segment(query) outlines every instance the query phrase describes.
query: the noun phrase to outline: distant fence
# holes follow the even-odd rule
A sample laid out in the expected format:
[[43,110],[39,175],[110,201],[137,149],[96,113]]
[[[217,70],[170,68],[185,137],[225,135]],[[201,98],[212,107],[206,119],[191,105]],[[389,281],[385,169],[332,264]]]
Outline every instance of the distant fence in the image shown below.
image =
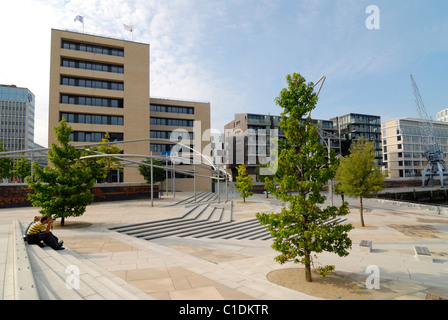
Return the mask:
[[[151,186],[146,184],[106,184],[104,185],[97,185],[91,189],[91,190],[95,197],[93,202],[118,201],[123,200],[146,199],[151,199]],[[34,191],[23,184],[12,184],[10,185],[0,185],[0,208],[28,207],[32,205],[28,199],[28,194]],[[153,187],[153,196],[155,199],[159,197],[159,186],[158,184]]]

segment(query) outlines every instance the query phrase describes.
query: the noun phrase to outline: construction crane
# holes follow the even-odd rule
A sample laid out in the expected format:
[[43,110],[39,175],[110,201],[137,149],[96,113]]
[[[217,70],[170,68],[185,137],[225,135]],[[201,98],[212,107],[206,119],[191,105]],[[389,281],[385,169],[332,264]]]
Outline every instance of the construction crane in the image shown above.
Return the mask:
[[[435,135],[433,123],[430,117],[427,115],[425,107],[418,88],[412,74],[411,76],[411,80],[420,123],[420,129],[422,137],[422,144],[424,147],[424,153],[427,160],[427,163],[422,172],[422,187],[429,186],[433,186],[433,179],[437,174],[440,178],[440,183],[442,188],[444,185],[444,175],[448,175],[448,170],[444,162],[443,154],[437,142]],[[426,177],[428,177],[428,181],[426,181]]]

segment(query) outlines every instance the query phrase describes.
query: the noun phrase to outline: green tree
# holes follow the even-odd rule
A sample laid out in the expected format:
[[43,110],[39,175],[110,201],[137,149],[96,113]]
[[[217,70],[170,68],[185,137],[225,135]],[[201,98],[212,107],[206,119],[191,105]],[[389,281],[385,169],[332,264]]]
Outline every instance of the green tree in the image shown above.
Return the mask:
[[[274,259],[281,264],[290,261],[303,264],[305,268],[305,278],[307,282],[312,282],[311,267],[313,263],[313,257],[324,251],[336,253],[340,256],[347,256],[352,243],[347,233],[353,228],[350,224],[323,223],[330,218],[348,215],[349,211],[346,202],[340,207],[333,206],[321,207],[326,198],[320,193],[326,183],[335,176],[337,161],[333,150],[328,159],[326,150],[319,142],[318,128],[312,124],[309,114],[315,108],[317,101],[317,96],[314,91],[313,83],[306,83],[304,78],[298,72],[286,77],[288,87],[283,89],[275,100],[276,104],[284,109],[281,115],[280,129],[284,131],[287,141],[281,143],[278,153],[278,167],[273,177],[266,179],[266,187],[277,199],[290,203],[278,213],[257,213],[257,218],[261,224],[266,225],[274,239],[272,248],[281,253]],[[334,266],[324,266],[318,270],[323,275],[334,268]]]
[[[10,177],[10,173],[12,169],[12,160],[9,158],[0,158],[0,179],[7,178],[9,178]],[[2,152],[8,152],[8,150],[4,149],[3,146],[4,142],[0,142],[0,156]]]
[[10,174],[11,178],[18,178],[22,183],[26,177],[31,175],[31,163],[29,159],[25,159],[16,160],[14,161],[12,169]]
[[53,143],[48,153],[48,158],[50,165],[42,169],[35,163],[33,172],[34,174],[34,180],[30,176],[26,178],[28,186],[35,191],[28,196],[34,207],[41,207],[40,213],[46,216],[57,218],[61,218],[61,225],[64,225],[65,218],[80,216],[85,212],[87,206],[93,202],[94,196],[90,190],[93,186],[95,182],[95,178],[90,167],[85,165],[80,159],[82,152],[70,144],[70,135],[73,131],[71,127],[67,126],[65,119],[62,119],[58,127],[54,127],[55,135],[59,145]]
[[[157,161],[153,160],[153,183],[155,183],[163,181],[166,179],[166,174],[165,169],[161,168],[164,165],[159,161]],[[139,165],[139,170],[140,174],[144,177],[145,181],[149,184],[151,184],[151,160],[147,159],[142,162],[149,164],[147,165]],[[161,167],[156,167],[156,166],[160,166]]]
[[[98,158],[85,159],[84,162],[89,165],[96,179],[103,179],[107,178],[108,182],[112,182],[110,172],[115,170],[116,171],[122,171],[123,169],[120,160],[113,157],[102,157]],[[108,144],[110,141],[110,137],[109,133],[106,133],[104,138],[99,143],[104,143],[103,145],[86,148],[85,155],[108,154],[121,154],[122,150],[112,144]]]
[[235,189],[239,192],[241,197],[242,197],[244,201],[244,203],[246,198],[253,195],[253,191],[252,193],[253,188],[252,177],[249,176],[245,164],[241,164],[241,165],[237,167],[238,175],[236,178]]
[[365,226],[363,214],[363,198],[369,197],[381,190],[384,182],[385,174],[382,173],[380,168],[375,163],[375,155],[374,142],[366,140],[362,137],[360,139],[351,145],[349,155],[341,159],[339,167],[337,171],[336,178],[339,181],[338,190],[345,195],[353,197],[359,197],[360,201],[360,211],[361,227]]

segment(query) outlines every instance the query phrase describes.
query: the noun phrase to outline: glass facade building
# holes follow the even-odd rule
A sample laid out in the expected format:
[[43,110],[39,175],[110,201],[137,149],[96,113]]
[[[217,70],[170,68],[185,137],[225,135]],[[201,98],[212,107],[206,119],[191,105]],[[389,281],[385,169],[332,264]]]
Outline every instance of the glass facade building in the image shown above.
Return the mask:
[[34,147],[34,131],[35,109],[35,96],[28,88],[20,88],[14,85],[0,85],[0,143],[3,143],[3,148],[9,151],[17,151],[35,148]]
[[374,142],[376,164],[381,165],[383,160],[381,133],[381,120],[380,116],[364,114],[359,114],[352,113],[330,119],[333,122],[334,126],[337,130],[336,134],[340,137],[341,147],[341,152],[344,157],[350,154],[350,149],[352,142],[357,140],[362,137],[366,140],[369,140]]
[[[388,170],[390,178],[401,178],[420,177],[423,170],[427,163],[425,155],[425,137],[422,133],[420,119],[401,118],[383,122],[382,125],[383,150],[384,166]],[[448,153],[448,123],[439,121],[433,121],[434,134],[436,141],[444,155],[444,159],[447,159]]]

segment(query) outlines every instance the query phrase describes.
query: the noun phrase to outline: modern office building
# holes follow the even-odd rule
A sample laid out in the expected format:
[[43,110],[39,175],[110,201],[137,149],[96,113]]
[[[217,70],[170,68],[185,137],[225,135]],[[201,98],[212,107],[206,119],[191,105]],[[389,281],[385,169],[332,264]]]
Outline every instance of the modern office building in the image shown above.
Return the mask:
[[[168,162],[168,165],[174,165],[178,170],[191,171],[196,169],[198,175],[196,178],[196,189],[203,191],[210,191],[212,187],[210,179],[203,176],[210,176],[210,170],[200,166],[194,166],[195,163],[207,162],[211,155],[210,134],[210,105],[208,102],[186,101],[156,98],[150,98],[150,136],[151,140],[150,151],[154,156],[166,156],[173,160]],[[176,190],[193,191],[193,176],[190,174],[185,174],[178,172],[175,177],[175,186]],[[171,188],[173,182],[171,179],[161,184],[162,190],[166,190],[166,183]],[[183,159],[175,159],[176,155]],[[208,157],[206,160],[202,155]],[[171,173],[168,178],[172,178]]]
[[381,120],[380,116],[350,113],[348,114],[336,117],[330,119],[333,123],[336,133],[340,140],[341,151],[343,156],[348,155],[352,142],[357,140],[361,137],[374,142],[375,150],[375,158],[378,165],[382,165],[383,156],[382,155],[381,126]]
[[0,143],[3,143],[2,147],[9,151],[18,151],[30,149],[35,149],[34,136],[35,102],[35,96],[28,88],[21,88],[14,85],[0,85]]
[[[107,131],[112,141],[135,141],[116,145],[122,149],[124,154],[145,155],[166,153],[170,151],[169,143],[149,142],[150,138],[167,138],[170,132],[177,128],[192,132],[194,121],[201,121],[200,133],[196,135],[202,137],[203,132],[210,128],[210,104],[150,98],[150,45],[146,44],[106,37],[53,29],[51,41],[50,86],[49,113],[49,145],[55,141],[53,130],[64,116],[74,131],[72,138],[73,143],[82,145],[99,142]],[[123,182],[145,182],[135,165],[124,168]],[[211,183],[202,181],[197,190],[210,189]],[[209,141],[201,142],[201,150]],[[175,188],[183,186],[179,179]]]
[[[224,155],[226,167],[232,170],[233,177],[237,175],[236,167],[243,163],[246,165],[249,175],[251,175],[255,182],[256,176],[256,171],[260,164],[264,164],[270,161],[271,151],[271,138],[276,138],[286,140],[284,133],[280,128],[279,124],[282,118],[277,115],[269,115],[246,113],[242,113],[234,115],[234,120],[225,125],[224,131]],[[312,119],[312,121],[319,129],[321,143],[326,147],[330,144],[330,148],[334,149],[339,153],[339,142],[335,136],[335,130],[332,121],[324,120]]]
[[448,122],[448,109],[445,109],[441,111],[436,114],[436,120],[439,121]]
[[[425,167],[427,163],[424,153],[424,137],[421,132],[420,125],[420,120],[408,118],[402,118],[382,122],[383,153],[384,166],[388,171],[390,178],[397,178],[420,177],[422,171]],[[433,121],[434,133],[437,142],[446,159],[448,155],[448,123],[437,121]]]

